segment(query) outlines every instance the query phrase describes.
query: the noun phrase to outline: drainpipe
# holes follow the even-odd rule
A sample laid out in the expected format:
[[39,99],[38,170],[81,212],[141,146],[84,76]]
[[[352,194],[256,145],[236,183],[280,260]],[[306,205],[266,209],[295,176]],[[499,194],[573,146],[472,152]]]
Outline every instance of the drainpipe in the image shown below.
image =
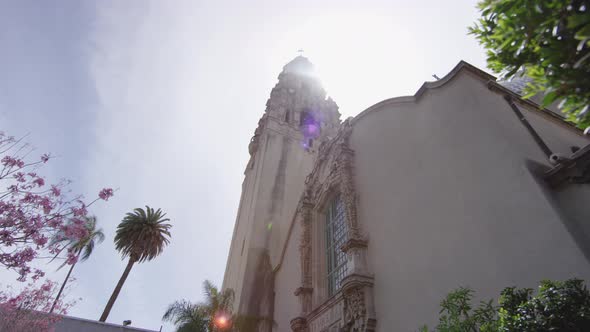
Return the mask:
[[535,130],[524,116],[520,110],[515,104],[511,96],[505,94],[504,98],[512,109],[515,114],[522,124],[533,138],[539,147],[545,154],[549,158],[554,154],[551,150]]

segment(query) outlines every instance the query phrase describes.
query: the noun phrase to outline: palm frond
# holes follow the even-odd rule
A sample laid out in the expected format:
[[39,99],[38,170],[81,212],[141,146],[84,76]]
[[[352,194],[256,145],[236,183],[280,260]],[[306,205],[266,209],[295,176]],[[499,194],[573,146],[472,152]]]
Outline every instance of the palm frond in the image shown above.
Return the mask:
[[[63,250],[67,249],[75,252],[79,257],[79,261],[86,261],[92,253],[95,246],[95,244],[103,242],[105,238],[104,234],[101,229],[96,229],[97,223],[97,219],[93,216],[89,216],[84,219],[84,226],[87,231],[87,235],[80,239],[75,239],[67,237],[63,232],[60,232],[52,238],[49,245],[51,246],[62,243],[63,245],[53,257],[50,262],[56,259],[60,255]],[[58,270],[67,265],[64,263],[58,267]],[[77,222],[73,220],[69,223]]]
[[209,323],[209,318],[203,308],[184,299],[170,304],[162,318],[165,321],[173,323],[177,327],[176,332],[207,332],[207,327]]
[[171,235],[169,230],[172,226],[164,222],[171,220],[165,217],[165,213],[162,213],[161,209],[155,210],[146,205],[146,210],[137,207],[132,213],[127,213],[117,228],[115,239],[116,249],[122,254],[123,258],[128,257],[132,257],[138,262],[148,261],[158,256],[169,243]]

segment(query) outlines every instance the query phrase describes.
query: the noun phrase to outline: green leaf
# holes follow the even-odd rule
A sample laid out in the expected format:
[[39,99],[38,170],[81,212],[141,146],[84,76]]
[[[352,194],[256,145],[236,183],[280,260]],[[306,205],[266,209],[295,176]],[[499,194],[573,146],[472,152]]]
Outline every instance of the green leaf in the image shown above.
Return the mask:
[[585,26],[576,33],[575,38],[579,40],[582,40],[587,38],[590,37],[590,24],[588,24]]
[[586,14],[578,14],[568,17],[567,22],[567,27],[571,29],[575,28],[581,25],[583,25],[587,23],[590,23],[590,15]]
[[545,107],[546,107],[552,104],[559,96],[557,92],[555,91],[551,91],[545,95],[542,101],[542,106]]

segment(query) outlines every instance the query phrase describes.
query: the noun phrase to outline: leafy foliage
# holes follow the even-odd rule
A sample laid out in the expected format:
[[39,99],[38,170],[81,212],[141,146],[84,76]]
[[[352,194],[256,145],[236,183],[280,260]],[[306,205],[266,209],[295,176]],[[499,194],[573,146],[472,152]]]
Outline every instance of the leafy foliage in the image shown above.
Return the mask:
[[[492,304],[492,300],[485,302],[481,302],[477,308],[473,309],[471,302],[473,295],[473,290],[462,287],[449,293],[445,299],[441,302],[441,308],[439,322],[435,330],[439,332],[463,332],[480,331],[489,332],[497,330],[496,313],[496,309]],[[425,325],[420,331],[427,332],[428,328]]]
[[572,279],[564,282],[548,281],[542,281],[537,295],[533,297],[531,289],[517,290],[507,287],[502,293],[500,300],[499,320],[502,331],[572,331],[590,331],[590,295],[582,280]]
[[495,72],[509,78],[521,71],[533,80],[526,89],[529,97],[540,92],[544,92],[543,106],[547,106],[557,100],[562,100],[560,106],[564,112],[568,114],[568,119],[582,127],[590,126],[590,114],[587,109],[590,102],[590,10],[588,1],[580,0],[482,0],[478,6],[481,12],[481,18],[469,30],[487,50],[487,65]]
[[[483,302],[476,309],[472,309],[471,303],[473,296],[473,291],[467,288],[460,288],[450,293],[441,303],[439,322],[434,331],[441,332],[492,332],[511,331],[526,332],[549,331],[590,331],[590,295],[582,280],[572,279],[563,282],[553,281],[542,281],[537,295],[533,296],[533,289],[517,289],[513,287],[505,288],[501,293],[498,307],[492,305],[492,301]],[[420,331],[427,332],[428,328],[424,326]]]

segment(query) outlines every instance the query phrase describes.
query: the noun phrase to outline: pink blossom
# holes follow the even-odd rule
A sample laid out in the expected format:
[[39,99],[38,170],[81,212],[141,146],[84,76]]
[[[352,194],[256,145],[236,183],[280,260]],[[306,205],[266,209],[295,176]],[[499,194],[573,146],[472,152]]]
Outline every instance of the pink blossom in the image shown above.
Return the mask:
[[1,243],[4,239],[4,241],[10,237],[10,232],[7,230],[0,230],[0,241]]
[[46,196],[46,197],[41,198],[39,205],[43,208],[43,212],[46,214],[49,214],[53,208],[53,204],[50,198]]
[[45,183],[43,178],[39,177],[38,177],[32,182],[37,185],[39,186],[37,187],[41,187],[44,186]]
[[36,252],[30,247],[26,247],[26,248],[22,250],[19,256],[20,259],[27,262],[31,261],[35,258],[36,254]]
[[109,198],[113,196],[113,189],[109,188],[105,188],[101,190],[98,195],[100,199],[107,201],[108,201]]
[[72,265],[76,263],[78,259],[78,256],[76,255],[72,255],[67,258],[66,262],[68,265]]
[[87,215],[87,210],[84,204],[83,204],[79,207],[73,207],[72,210],[74,216],[78,217]]
[[40,236],[36,237],[35,236],[34,242],[37,246],[41,247],[45,245],[48,241],[47,237],[43,235]]
[[22,203],[31,203],[35,202],[38,197],[37,195],[30,193],[26,193],[24,197],[21,200]]
[[56,197],[60,196],[61,192],[61,191],[56,185],[52,185],[51,188],[51,193]]
[[15,177],[16,181],[21,182],[21,183],[26,181],[25,176],[26,175],[22,172],[18,172],[14,174],[14,179]]
[[46,313],[50,310],[59,285],[51,281],[47,280],[40,285],[33,283],[29,283],[19,294],[14,295],[10,289],[6,291],[0,290],[0,331],[33,331],[46,332],[53,331],[56,323],[61,319],[60,314],[63,315],[76,302],[64,302],[60,299],[57,303],[54,312],[59,315],[47,315]]
[[6,156],[1,159],[1,163],[5,166],[10,167],[15,167],[15,166],[20,168],[24,167],[25,164],[23,160],[9,156]]
[[[0,174],[0,184],[5,183],[4,187],[0,190],[0,248],[7,249],[0,252],[0,266],[18,273],[18,281],[25,281],[29,278],[36,280],[44,276],[44,272],[39,269],[32,269],[33,262],[39,257],[46,256],[40,253],[48,253],[67,259],[69,263],[75,262],[75,255],[48,241],[58,233],[62,233],[72,239],[79,239],[88,235],[88,231],[80,220],[88,214],[88,206],[77,196],[70,197],[66,187],[71,183],[66,180],[62,180],[57,183],[47,183],[46,179],[37,174],[44,164],[52,159],[49,154],[45,154],[40,157],[40,161],[26,161],[27,151],[27,144],[18,141],[0,132],[0,170],[4,169]],[[103,189],[99,194],[100,199],[106,200],[113,195],[112,189]],[[64,221],[73,217],[79,219],[64,230]],[[0,292],[0,307],[10,300]],[[51,189],[39,192],[35,189],[49,184]],[[18,302],[24,299],[20,297],[12,297],[13,302]],[[2,324],[3,317],[0,317],[0,331],[3,331]],[[30,294],[34,294],[32,288]]]

